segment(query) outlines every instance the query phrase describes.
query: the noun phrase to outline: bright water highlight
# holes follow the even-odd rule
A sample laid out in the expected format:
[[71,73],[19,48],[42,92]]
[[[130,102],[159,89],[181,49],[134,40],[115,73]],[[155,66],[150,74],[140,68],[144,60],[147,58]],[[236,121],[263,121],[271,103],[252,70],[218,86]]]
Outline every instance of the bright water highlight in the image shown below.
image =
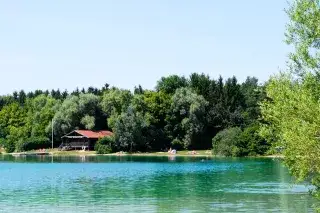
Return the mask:
[[23,157],[0,156],[0,212],[81,212],[194,212],[313,212],[313,200],[304,185],[293,185],[293,181],[287,170],[282,164],[280,160],[266,159],[210,159],[194,157],[185,158],[181,157],[174,158],[162,157],[120,157],[112,156],[82,157]]

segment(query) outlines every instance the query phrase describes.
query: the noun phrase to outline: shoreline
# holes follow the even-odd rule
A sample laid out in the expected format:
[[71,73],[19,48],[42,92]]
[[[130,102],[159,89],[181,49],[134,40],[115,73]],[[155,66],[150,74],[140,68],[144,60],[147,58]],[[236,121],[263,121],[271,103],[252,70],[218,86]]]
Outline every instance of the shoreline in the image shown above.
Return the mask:
[[[212,154],[210,150],[201,150],[197,151],[196,150],[197,154],[192,154],[188,151],[180,151],[176,154],[170,154],[166,152],[154,152],[146,153],[148,152],[138,153],[120,153],[122,152],[107,154],[98,154],[94,151],[65,151],[49,150],[48,152],[30,151],[30,152],[8,153],[0,153],[0,155],[10,155],[15,157],[26,156],[47,156],[66,157],[70,156],[71,157],[95,156],[127,156],[154,157],[206,157],[215,158],[219,157],[223,158],[223,156],[217,156]],[[264,156],[247,156],[242,158],[273,158],[282,159],[285,157],[282,155],[268,155]]]

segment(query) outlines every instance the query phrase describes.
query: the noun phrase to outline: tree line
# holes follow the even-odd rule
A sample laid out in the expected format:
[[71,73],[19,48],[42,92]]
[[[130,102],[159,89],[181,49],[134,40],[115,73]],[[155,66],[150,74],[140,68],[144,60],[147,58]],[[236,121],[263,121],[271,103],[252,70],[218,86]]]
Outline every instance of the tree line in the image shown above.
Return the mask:
[[[90,87],[82,90],[77,89],[71,92],[55,90],[49,91],[36,90],[27,94],[23,91],[0,97],[0,143],[9,152],[49,147],[52,126],[54,130],[55,147],[59,146],[61,136],[75,129],[84,129],[97,130],[108,129],[114,132],[112,150],[131,151],[158,151],[165,150],[170,147],[176,149],[210,149],[214,147],[217,154],[231,156],[261,155],[265,153],[269,145],[266,141],[257,135],[259,124],[260,109],[258,103],[264,99],[264,87],[258,84],[258,79],[249,76],[244,83],[239,83],[235,76],[225,80],[221,78],[213,79],[204,74],[193,73],[188,77],[173,75],[161,78],[157,83],[155,90],[147,90],[138,85],[133,91],[112,87],[107,84],[101,88]],[[226,134],[236,128],[241,135],[241,141],[234,137],[227,143],[224,137],[217,139],[212,139],[220,134]]]

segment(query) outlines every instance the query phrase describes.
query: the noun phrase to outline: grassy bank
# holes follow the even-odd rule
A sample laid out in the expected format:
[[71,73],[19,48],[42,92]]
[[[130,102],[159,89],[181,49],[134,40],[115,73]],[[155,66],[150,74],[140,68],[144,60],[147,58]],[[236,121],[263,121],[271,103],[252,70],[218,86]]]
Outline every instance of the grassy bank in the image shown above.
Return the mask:
[[[60,151],[57,149],[48,149],[44,151],[50,154],[50,155],[57,156],[98,156],[98,154],[94,151],[84,151],[80,150],[64,151]],[[166,152],[141,152],[133,153],[120,152],[116,153],[106,154],[103,156],[151,156],[149,157],[155,156],[174,156]],[[212,151],[210,150],[197,150],[195,154],[190,151],[185,150],[183,151],[178,151],[176,155],[173,155],[176,156],[193,156],[206,157],[213,156]],[[31,154],[42,153],[38,150],[32,150],[27,152],[19,153],[8,153],[2,152],[2,154],[18,155],[25,154]],[[267,156],[257,156],[255,157],[270,158],[283,158],[283,156],[281,155],[269,155]]]
[[[51,155],[58,156],[82,156],[87,155],[85,156],[90,156],[99,155],[94,151],[59,151],[56,149],[52,150],[47,150]],[[144,152],[130,153],[122,152],[118,152],[116,153],[106,154],[106,156],[124,156],[128,155],[133,156],[170,156],[173,155],[166,152]],[[189,151],[180,151],[174,156],[212,156],[212,154],[210,150],[200,150],[193,154]]]

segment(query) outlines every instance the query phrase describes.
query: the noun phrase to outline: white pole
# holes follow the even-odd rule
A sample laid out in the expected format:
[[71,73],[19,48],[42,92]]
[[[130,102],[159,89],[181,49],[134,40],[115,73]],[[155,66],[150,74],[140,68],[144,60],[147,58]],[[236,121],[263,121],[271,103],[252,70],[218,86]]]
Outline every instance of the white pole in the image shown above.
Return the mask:
[[53,122],[54,120],[52,118],[52,152],[53,150],[53,136],[54,138],[53,133],[54,135],[53,126]]

